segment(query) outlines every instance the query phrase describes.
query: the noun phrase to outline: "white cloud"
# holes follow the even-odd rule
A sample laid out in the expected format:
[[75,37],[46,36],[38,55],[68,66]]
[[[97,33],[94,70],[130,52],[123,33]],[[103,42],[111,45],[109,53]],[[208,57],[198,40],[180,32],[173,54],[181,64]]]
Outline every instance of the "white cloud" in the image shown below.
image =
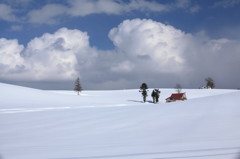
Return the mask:
[[39,81],[47,81],[51,80],[56,81],[69,80],[73,79],[77,76],[79,76],[80,64],[85,66],[81,67],[86,67],[89,65],[90,59],[95,57],[94,53],[94,49],[89,47],[88,37],[87,33],[82,32],[78,30],[69,30],[65,28],[61,28],[53,34],[49,34],[47,33],[40,37],[34,39],[29,42],[26,48],[18,44],[16,40],[11,40],[1,39],[0,44],[1,51],[0,52],[1,55],[0,66],[5,69],[1,69],[1,78],[6,79],[18,80]]
[[152,20],[142,19],[135,19],[124,21],[109,32],[109,36],[115,45],[115,49],[108,51],[97,50],[89,45],[89,37],[86,33],[79,30],[71,30],[63,27],[52,34],[47,33],[30,41],[25,48],[15,40],[0,39],[0,79],[11,80],[42,81],[59,81],[74,80],[76,76],[80,76],[84,85],[88,88],[127,88],[138,87],[139,83],[144,82],[149,83],[151,87],[172,87],[179,83],[184,87],[198,87],[204,83],[204,78],[211,76],[216,82],[216,86],[220,85],[224,87],[229,87],[234,88],[235,82],[239,81],[240,77],[237,74],[240,64],[240,41],[227,39],[228,38],[212,39],[204,34],[188,34],[172,26],[163,24]]
[[72,79],[80,75],[79,71],[84,68],[89,66],[92,58],[95,58],[95,54],[94,49],[90,48],[89,43],[89,38],[87,33],[76,30],[70,30],[65,28],[61,28],[53,34],[46,33],[41,38],[36,38],[29,42],[25,50],[25,56],[29,63],[32,73],[36,72],[35,77],[38,80],[67,80]]
[[149,62],[153,63],[158,68],[158,72],[177,72],[184,68],[184,60],[182,57],[183,52],[182,51],[186,45],[185,39],[188,39],[188,35],[179,30],[167,25],[150,20],[133,19],[135,20],[127,20],[122,23],[116,28],[112,29],[109,34],[110,39],[111,39],[120,52],[124,53],[128,56],[132,57],[132,59],[143,58],[148,59],[149,57]]
[[[212,39],[205,35],[193,35],[185,33],[171,26],[150,20],[133,19],[135,20],[127,20],[123,22],[117,27],[112,29],[109,34],[110,39],[112,40],[116,48],[120,54],[124,54],[129,63],[134,66],[128,74],[124,75],[126,79],[135,79],[132,84],[140,79],[144,80],[156,85],[161,81],[161,84],[168,86],[171,82],[173,86],[179,82],[186,86],[198,87],[199,85],[204,84],[204,78],[210,76],[216,79],[216,85],[221,85],[221,86],[234,88],[233,86],[235,81],[240,80],[240,76],[236,75],[240,66],[240,55],[238,50],[240,49],[240,41],[223,38],[221,39]],[[122,63],[118,61],[119,67],[112,67],[112,70],[118,70]]]
[[20,55],[20,54],[24,47],[21,45],[19,45],[17,40],[9,40],[2,38],[0,40],[0,71],[0,77],[3,79],[11,78],[17,76],[21,76],[22,69],[23,71],[24,69],[25,62],[24,60]]

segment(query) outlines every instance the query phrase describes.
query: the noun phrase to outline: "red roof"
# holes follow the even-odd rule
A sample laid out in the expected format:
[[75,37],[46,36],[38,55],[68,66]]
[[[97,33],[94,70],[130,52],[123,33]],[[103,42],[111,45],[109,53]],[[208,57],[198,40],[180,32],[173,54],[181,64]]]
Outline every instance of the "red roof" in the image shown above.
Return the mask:
[[176,100],[180,100],[184,97],[184,93],[175,93],[177,94],[173,94],[169,97],[175,99]]

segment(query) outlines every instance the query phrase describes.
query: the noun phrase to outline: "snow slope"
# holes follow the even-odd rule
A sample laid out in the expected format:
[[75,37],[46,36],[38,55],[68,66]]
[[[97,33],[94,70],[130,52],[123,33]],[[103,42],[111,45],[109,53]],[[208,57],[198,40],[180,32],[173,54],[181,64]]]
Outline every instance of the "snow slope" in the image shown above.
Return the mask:
[[102,91],[84,91],[81,96],[77,96],[73,91],[46,91],[4,84],[0,83],[0,158],[3,159],[173,159],[177,158],[188,159],[236,159],[240,151],[240,91],[234,90],[182,90],[187,93],[188,101],[172,103],[165,103],[164,99],[174,92],[174,90],[168,89],[161,89],[160,103],[154,104],[150,102],[150,95],[147,103],[142,103],[140,93],[136,90]]

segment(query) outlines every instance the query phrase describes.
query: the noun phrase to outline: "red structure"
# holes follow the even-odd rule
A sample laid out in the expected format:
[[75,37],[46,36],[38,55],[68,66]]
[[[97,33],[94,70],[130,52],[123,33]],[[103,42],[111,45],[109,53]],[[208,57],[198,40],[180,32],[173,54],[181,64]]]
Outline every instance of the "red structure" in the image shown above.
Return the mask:
[[182,100],[187,100],[186,94],[184,93],[175,93],[177,94],[173,94],[165,100],[167,101],[165,102],[172,102],[181,100],[184,101]]

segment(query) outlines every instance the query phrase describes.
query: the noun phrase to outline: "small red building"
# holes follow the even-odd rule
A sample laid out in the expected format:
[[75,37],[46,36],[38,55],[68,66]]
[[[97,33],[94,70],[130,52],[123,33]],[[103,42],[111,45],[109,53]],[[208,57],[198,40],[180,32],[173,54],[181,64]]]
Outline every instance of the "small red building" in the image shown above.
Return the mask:
[[176,93],[174,94],[173,94],[165,100],[167,101],[165,102],[172,102],[181,100],[184,101],[182,100],[187,100],[186,93]]

